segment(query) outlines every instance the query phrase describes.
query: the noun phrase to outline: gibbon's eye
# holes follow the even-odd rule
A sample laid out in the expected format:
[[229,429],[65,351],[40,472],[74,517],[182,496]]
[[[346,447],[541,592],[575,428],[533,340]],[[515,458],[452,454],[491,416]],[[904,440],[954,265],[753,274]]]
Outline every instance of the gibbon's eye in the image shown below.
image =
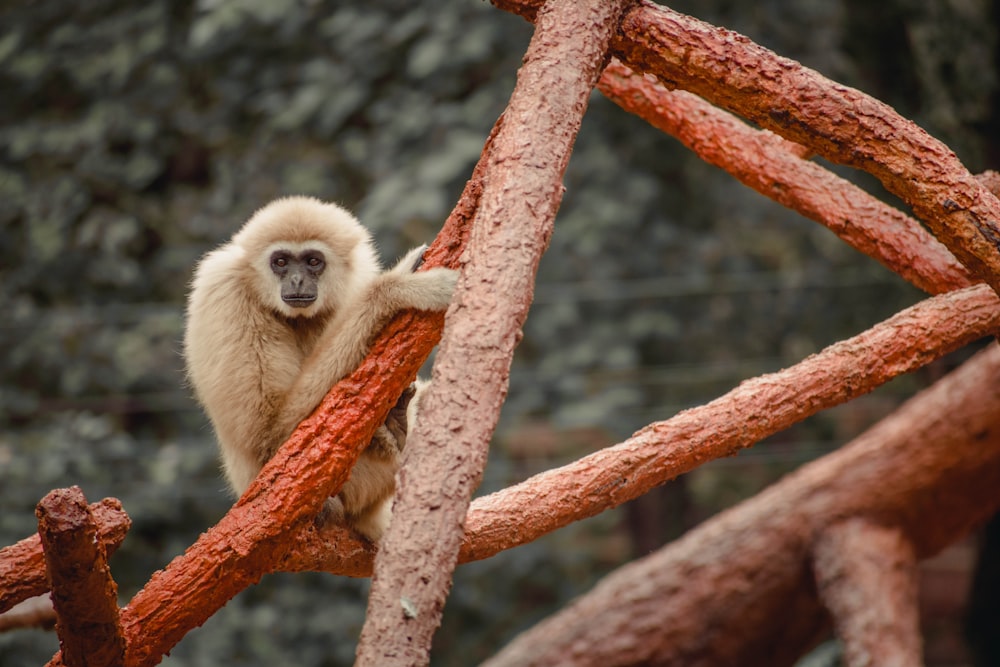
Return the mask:
[[312,252],[304,253],[302,259],[311,272],[316,273],[323,271],[325,264],[325,258],[321,253],[314,251]]
[[286,253],[279,251],[272,254],[270,261],[271,270],[276,273],[285,271],[289,264],[289,259]]

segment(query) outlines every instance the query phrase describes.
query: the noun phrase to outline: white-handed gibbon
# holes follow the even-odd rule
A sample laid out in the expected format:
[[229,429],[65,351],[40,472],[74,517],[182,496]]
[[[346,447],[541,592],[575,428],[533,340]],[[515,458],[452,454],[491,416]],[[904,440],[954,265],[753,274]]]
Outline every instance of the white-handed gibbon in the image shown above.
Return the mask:
[[[456,272],[442,267],[417,272],[425,247],[413,249],[390,270],[382,272],[369,232],[344,208],[307,197],[290,197],[274,201],[256,212],[229,242],[205,255],[197,266],[188,299],[184,351],[189,381],[212,422],[221,450],[222,466],[235,493],[242,493],[297,425],[314,410],[331,387],[361,363],[375,334],[401,309],[442,310],[448,306],[456,280]],[[419,382],[402,396],[359,460],[338,497],[327,502],[323,516],[342,520],[376,543],[388,524],[399,454],[418,402],[412,394],[423,386]]]

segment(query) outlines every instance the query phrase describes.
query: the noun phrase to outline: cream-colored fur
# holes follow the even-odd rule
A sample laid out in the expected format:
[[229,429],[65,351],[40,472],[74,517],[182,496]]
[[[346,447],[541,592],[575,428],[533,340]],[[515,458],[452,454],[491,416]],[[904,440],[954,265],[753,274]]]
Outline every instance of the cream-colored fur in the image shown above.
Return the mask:
[[[205,255],[198,265],[189,294],[184,349],[189,380],[212,423],[220,445],[223,468],[234,491],[241,494],[298,424],[313,411],[333,384],[357,367],[368,351],[372,337],[401,309],[443,310],[449,303],[457,273],[440,267],[413,273],[424,248],[413,249],[389,271],[381,271],[369,233],[350,213],[336,205],[305,197],[290,197],[274,201],[255,213],[229,242]],[[374,439],[353,470],[338,499],[329,503],[326,514],[340,517],[375,542],[387,526],[400,447],[376,447]],[[305,249],[321,251],[327,264],[318,279],[318,297],[308,306],[291,307],[282,300],[280,280],[271,268],[271,253],[278,249],[299,253]],[[417,398],[405,412],[415,416]]]

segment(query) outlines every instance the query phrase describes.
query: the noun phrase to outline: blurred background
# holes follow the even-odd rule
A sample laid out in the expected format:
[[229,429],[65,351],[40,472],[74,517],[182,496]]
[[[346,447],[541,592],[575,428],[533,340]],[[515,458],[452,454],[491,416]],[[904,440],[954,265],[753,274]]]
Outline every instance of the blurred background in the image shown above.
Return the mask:
[[[123,605],[148,578],[217,521],[232,503],[219,473],[212,433],[184,383],[180,353],[186,287],[196,258],[226,239],[257,208],[281,194],[309,194],[343,203],[373,229],[385,262],[434,236],[469,176],[489,130],[507,102],[532,26],[479,0],[333,2],[322,0],[152,0],[148,3],[39,1],[0,4],[0,438],[0,546],[35,532],[34,504],[52,488],[80,484],[89,500],[119,497],[135,525],[111,563]],[[921,294],[820,227],[766,200],[595,93],[566,176],[567,190],[511,377],[511,388],[480,493],[490,492],[629,436],[634,430],[720,396],[744,379],[785,367],[914,303]],[[734,458],[712,463],[628,505],[481,563],[460,567],[434,647],[433,665],[472,665],[616,567],[673,539],[688,528],[847,441],[972,353],[965,350],[859,400],[815,417]],[[671,2],[671,7],[725,27],[889,103],[951,146],[974,173],[998,165],[998,8],[986,0],[706,1]],[[363,619],[368,582],[315,573],[267,576],[186,637],[163,665],[350,665]],[[929,665],[972,665],[978,633],[963,629],[978,541],[972,539],[924,565],[923,607]],[[21,630],[0,634],[0,665],[41,665],[58,649],[54,632]],[[835,642],[810,657],[808,664],[837,664]],[[866,176],[838,170],[883,197],[878,185]]]

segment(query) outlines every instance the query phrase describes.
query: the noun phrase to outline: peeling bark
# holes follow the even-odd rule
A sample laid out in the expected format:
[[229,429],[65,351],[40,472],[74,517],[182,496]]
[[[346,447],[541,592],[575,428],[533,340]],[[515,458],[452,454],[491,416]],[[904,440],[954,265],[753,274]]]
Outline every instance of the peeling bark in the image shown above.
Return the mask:
[[470,497],[480,482],[490,439],[506,394],[510,361],[532,298],[537,263],[547,247],[562,194],[562,178],[592,89],[606,61],[607,46],[629,0],[551,0],[542,11],[484,174],[483,194],[456,295],[447,316],[445,332],[414,436],[408,443],[398,481],[393,519],[377,557],[366,622],[359,641],[357,665],[415,665],[428,663],[431,640],[440,620],[462,538],[463,524]]
[[804,467],[754,497],[704,523],[667,547],[617,570],[568,607],[521,635],[485,665],[490,667],[570,664],[576,667],[630,665],[683,665],[691,667],[780,667],[792,664],[825,634],[830,620],[820,605],[810,568],[812,542],[832,523],[857,516],[900,529],[911,543],[918,558],[928,557],[958,538],[1000,509],[1000,410],[1000,347],[992,345],[840,450]]
[[[49,589],[46,573],[44,556],[40,536],[36,534],[13,545],[0,549],[0,612],[5,612],[24,600],[47,593]],[[90,510],[97,524],[98,539],[104,544],[105,552],[109,556],[118,549],[131,525],[131,521],[123,510],[119,499],[107,498],[90,506]]]
[[[902,198],[931,229],[933,233],[974,275],[1000,293],[1000,201],[967,171],[950,149],[885,104],[857,90],[829,80],[798,62],[779,56],[735,32],[719,28],[645,0],[641,0],[622,18],[621,29],[612,45],[612,53],[635,72],[654,74],[668,88],[683,88],[808,148],[829,160],[865,170],[878,178],[889,191]],[[538,0],[492,0],[494,5],[532,20],[542,2]]]
[[790,142],[768,131],[755,130],[734,116],[683,90],[669,90],[651,79],[633,72],[620,62],[614,61],[605,69],[597,88],[613,102],[679,140],[703,160],[728,172],[747,186],[783,205],[827,227],[855,249],[871,257],[926,292],[937,294],[968,286],[974,282],[970,274],[945,247],[914,219],[819,165],[804,158],[801,145]]
[[916,667],[922,664],[920,625],[918,602],[918,580],[917,563],[912,544],[899,529],[874,523],[865,519],[854,518],[831,525],[820,533],[813,548],[813,566],[822,603],[832,614],[836,630],[845,647],[845,664],[849,667]]
[[125,647],[117,603],[117,587],[111,576],[103,543],[98,537],[97,525],[79,486],[51,491],[37,504],[36,513],[44,554],[62,656],[62,663],[70,667],[116,667],[123,664]]

